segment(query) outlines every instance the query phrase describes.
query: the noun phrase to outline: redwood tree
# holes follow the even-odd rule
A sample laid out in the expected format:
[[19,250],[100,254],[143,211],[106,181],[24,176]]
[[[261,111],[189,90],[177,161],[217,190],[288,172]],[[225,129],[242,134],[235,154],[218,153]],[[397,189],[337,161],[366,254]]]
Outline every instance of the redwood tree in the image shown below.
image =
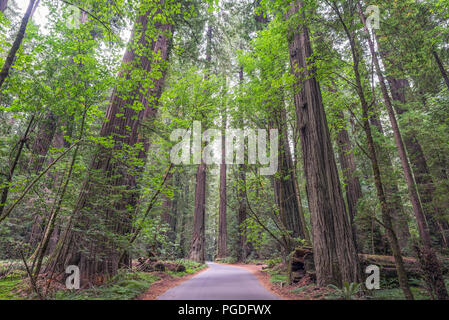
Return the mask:
[[292,26],[288,35],[291,66],[292,72],[296,78],[296,86],[294,98],[302,147],[309,208],[311,213],[313,236],[313,249],[318,285],[336,284],[341,285],[345,282],[359,282],[361,278],[357,254],[346,212],[328,127],[323,105],[320,87],[315,75],[314,68],[310,61],[313,54],[310,41],[308,29],[304,21],[305,17],[304,13],[297,14],[302,11],[303,5],[302,1],[293,1],[287,15]]
[[[135,80],[131,88],[117,87],[112,94],[103,125],[99,136],[113,141],[113,147],[101,145],[93,158],[89,169],[90,173],[83,186],[74,211],[64,233],[61,237],[59,248],[55,254],[54,259],[62,269],[67,265],[78,265],[83,278],[92,283],[96,280],[95,276],[101,274],[106,277],[117,272],[122,255],[119,242],[109,237],[107,233],[112,233],[120,237],[129,233],[131,229],[131,216],[139,195],[137,185],[136,169],[125,161],[114,156],[130,147],[138,149],[137,159],[145,156],[148,146],[138,129],[143,120],[155,116],[157,103],[162,92],[171,45],[174,26],[170,17],[164,15],[164,8],[171,3],[164,0],[153,2],[151,7],[141,8],[130,42],[123,59],[123,68],[119,75],[120,80]],[[119,190],[111,208],[98,202],[98,200],[110,198],[114,189]],[[107,179],[107,183],[103,182],[99,184],[96,180],[98,172],[102,179]],[[76,230],[89,230],[90,236]],[[145,82],[150,74],[151,86]],[[93,209],[96,213],[94,216],[90,215]],[[129,265],[129,261],[122,261]],[[159,72],[159,78],[155,76]]]

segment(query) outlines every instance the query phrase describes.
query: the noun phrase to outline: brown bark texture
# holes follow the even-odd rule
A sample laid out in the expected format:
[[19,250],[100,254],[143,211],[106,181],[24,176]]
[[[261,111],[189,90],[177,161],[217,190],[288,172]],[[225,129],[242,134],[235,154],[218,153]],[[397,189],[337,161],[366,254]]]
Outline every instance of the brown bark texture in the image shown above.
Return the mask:
[[[308,61],[313,56],[307,27],[303,24],[291,26],[289,34],[289,46],[291,69],[297,80],[294,99],[302,147],[309,208],[312,221],[314,258],[318,284],[322,286],[333,283],[341,286],[345,282],[359,282],[361,278],[357,254],[346,211],[340,184],[326,117],[322,101],[320,87],[315,77],[313,68]],[[302,5],[301,1],[293,1],[286,17],[292,17],[301,10]],[[290,19],[295,25],[301,19],[295,19]]]

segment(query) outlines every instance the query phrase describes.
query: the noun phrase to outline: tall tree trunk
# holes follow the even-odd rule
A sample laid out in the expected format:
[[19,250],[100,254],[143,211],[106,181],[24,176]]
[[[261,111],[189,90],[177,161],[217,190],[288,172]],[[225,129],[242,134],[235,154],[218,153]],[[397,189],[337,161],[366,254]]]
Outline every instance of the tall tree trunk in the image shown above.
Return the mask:
[[[292,73],[296,76],[296,86],[295,101],[303,153],[309,207],[312,219],[314,260],[316,269],[318,284],[322,286],[333,283],[339,285],[345,282],[359,282],[361,277],[357,254],[346,212],[328,127],[323,105],[320,88],[309,60],[313,55],[307,27],[303,23],[289,31],[289,49]],[[288,18],[299,13],[303,4],[299,1],[293,1],[287,16]],[[304,16],[294,20],[302,21]]]
[[4,182],[1,183],[5,186],[1,189],[0,204],[0,223],[7,218],[8,212],[3,213],[7,202],[10,189],[15,173],[15,171],[19,163],[20,157],[21,159],[23,149],[26,143],[29,138],[29,134],[31,133],[34,122],[35,116],[33,115],[29,121],[26,129],[24,133],[21,137],[17,145],[17,151],[12,162],[9,167],[9,171]]
[[194,261],[201,262],[203,263],[205,260],[205,212],[206,190],[206,164],[203,163],[198,166],[196,177],[195,203],[193,228],[193,234],[190,251],[189,258]]
[[0,89],[8,76],[11,68],[15,60],[16,54],[20,47],[25,36],[25,32],[30,18],[32,17],[33,9],[37,4],[40,0],[30,0],[30,1],[24,16],[22,19],[20,27],[12,46],[5,60],[4,64],[0,73]]
[[185,181],[184,189],[182,193],[180,198],[181,202],[178,211],[181,210],[180,217],[180,222],[178,230],[179,238],[179,257],[181,258],[185,258],[187,257],[185,251],[185,236],[187,220],[186,219],[186,209],[189,198],[189,183]]
[[[442,228],[442,224],[438,218],[438,208],[435,207],[433,200],[435,189],[435,185],[429,170],[424,152],[414,132],[406,132],[403,136],[405,146],[407,150],[415,179],[424,211],[426,219],[429,225],[430,234],[437,238],[440,245],[448,246],[448,241],[445,236],[444,232],[441,232]],[[400,103],[394,105],[396,111],[399,116],[406,114],[408,110],[402,106],[407,103],[406,92],[411,87],[407,79],[396,79],[389,76],[388,80],[390,87],[393,100]]]
[[[384,188],[387,195],[387,201],[391,210],[391,216],[394,229],[402,252],[406,252],[409,247],[410,231],[405,211],[399,191],[398,183],[396,179],[390,176],[384,183]],[[379,155],[378,160],[381,172],[385,176],[395,170],[389,152],[380,144],[374,141],[376,150]],[[379,135],[384,139],[384,132],[382,124],[377,113],[370,110],[372,112],[370,115],[369,121],[377,130]]]
[[[36,154],[42,153],[45,157],[50,147],[45,145],[45,143],[52,143],[53,148],[59,149],[63,148],[65,143],[64,134],[62,131],[58,131],[56,134],[48,135],[48,132],[44,129],[49,129],[52,127],[45,123],[39,130],[38,136],[33,144],[33,149]],[[41,241],[46,223],[46,222],[50,216],[51,212],[45,212],[43,217],[41,212],[37,212],[34,217],[29,239],[28,243],[29,243],[33,249]],[[60,233],[59,226],[55,226],[49,246],[48,253],[52,253],[54,250]],[[32,168],[36,169],[36,173],[42,169],[44,158],[38,160],[38,154],[30,161],[32,164]],[[48,188],[52,188],[58,177],[49,173],[50,184]],[[38,253],[34,252],[33,257]],[[54,161],[51,158],[49,162]],[[34,166],[37,162],[39,165]]]
[[[356,166],[355,157],[352,151],[352,148],[348,132],[345,127],[337,131],[337,141],[339,158],[343,175],[343,179],[345,187],[349,215],[353,233],[356,243],[358,246],[356,225],[354,221],[357,215],[357,205],[358,201],[362,196],[362,191],[359,179],[356,175]],[[337,116],[343,125],[346,123],[343,112],[340,111]]]
[[[237,260],[242,263],[247,257],[249,253],[249,248],[247,243],[246,234],[246,227],[245,222],[247,218],[246,188],[246,168],[245,164],[240,164],[238,167],[237,189],[238,209],[237,215],[238,233],[238,237]],[[242,86],[244,78],[243,68],[241,65],[239,72],[239,82]],[[240,125],[242,130],[244,126],[243,120],[241,120]]]
[[[127,80],[131,79],[131,72],[136,69],[148,74],[158,70],[162,76],[154,80],[151,87],[146,86],[144,78],[130,92],[125,93],[117,88],[113,92],[103,125],[99,136],[107,138],[112,137],[115,146],[111,149],[100,147],[91,162],[89,175],[82,189],[72,217],[61,239],[61,245],[54,260],[62,269],[67,265],[78,265],[83,278],[90,282],[96,282],[96,275],[101,274],[103,278],[116,273],[119,267],[121,252],[120,244],[108,237],[107,233],[111,232],[119,237],[128,234],[131,229],[131,212],[136,205],[139,193],[136,183],[137,179],[133,175],[137,170],[113,156],[121,150],[140,142],[144,146],[137,157],[144,158],[148,147],[145,139],[139,135],[139,125],[145,119],[155,117],[156,107],[161,94],[167,69],[167,63],[171,46],[173,26],[170,22],[162,23],[150,17],[151,7],[146,14],[139,16],[131,38],[131,42],[123,58],[123,69],[118,77]],[[161,0],[154,4],[156,8],[155,15],[162,15],[164,1]],[[154,24],[155,33],[149,34],[149,22]],[[138,112],[133,106],[138,102],[142,104],[142,109]],[[111,190],[121,190],[112,192],[118,199],[111,200]],[[89,236],[75,230],[89,230]],[[100,172],[100,183],[95,181],[97,172]],[[94,216],[90,214],[93,208],[97,212]],[[105,205],[104,201],[113,202]],[[123,262],[129,264],[129,260]]]
[[369,115],[370,109],[367,102],[363,88],[359,68],[360,63],[359,52],[358,52],[354,33],[351,33],[343,19],[337,4],[333,1],[335,13],[336,12],[348,38],[350,45],[353,62],[353,68],[356,84],[357,93],[360,99],[362,109],[363,125],[367,140],[370,160],[372,167],[377,195],[381,206],[382,219],[390,246],[393,254],[399,282],[401,288],[406,299],[412,300],[413,296],[408,283],[408,280],[398,240],[395,231],[393,227],[391,209],[386,197],[383,184],[374,141],[369,120]]
[[[220,175],[219,198],[220,196],[219,205],[219,220],[218,241],[218,245],[217,258],[223,258],[227,256],[227,217],[226,213],[227,201],[227,187],[226,183],[227,175],[226,173],[227,169],[225,161],[226,154],[225,141],[226,116],[224,113],[223,118],[222,143],[221,149],[222,161],[220,165]],[[226,110],[223,111],[226,113]]]
[[[202,158],[201,163],[198,167],[196,177],[195,203],[194,216],[194,226],[193,235],[191,243],[190,253],[189,255],[191,260],[199,262],[205,262],[205,216],[206,194],[206,187],[207,167]],[[209,20],[207,32],[206,58],[207,66],[209,69],[211,65],[212,28]]]
[[[174,243],[176,236],[175,230],[177,217],[176,216],[176,195],[173,195],[173,198],[165,194],[164,193],[163,198],[162,209],[163,207],[161,219],[168,227],[168,231],[167,229],[166,235],[171,243]],[[169,172],[167,180],[167,187],[174,183],[176,187],[177,177],[177,173]]]
[[401,133],[396,118],[386,84],[382,71],[380,67],[380,63],[366,22],[366,18],[363,12],[360,2],[357,2],[359,12],[365,31],[368,36],[368,41],[369,47],[374,63],[382,93],[392,127],[393,133],[404,173],[405,179],[408,187],[410,199],[417,222],[419,234],[424,246],[423,255],[425,257],[424,268],[429,282],[435,295],[438,299],[445,300],[449,299],[446,287],[445,286],[440,264],[436,255],[432,248],[430,236],[423,210],[418,195],[412,172],[409,164],[406,151],[403,143]]
[[30,165],[31,169],[35,172],[39,172],[41,170],[55,134],[57,125],[57,118],[50,110],[45,116],[43,120],[39,125],[38,133],[34,141],[31,149],[32,151],[32,156],[30,160]]
[[274,179],[274,182],[276,201],[279,208],[281,220],[286,230],[289,231],[294,238],[306,239],[307,232],[304,215],[295,183],[294,166],[288,139],[287,120],[285,107],[282,103],[273,115],[273,119],[275,119],[277,127],[280,128],[279,167],[278,171],[280,175]]

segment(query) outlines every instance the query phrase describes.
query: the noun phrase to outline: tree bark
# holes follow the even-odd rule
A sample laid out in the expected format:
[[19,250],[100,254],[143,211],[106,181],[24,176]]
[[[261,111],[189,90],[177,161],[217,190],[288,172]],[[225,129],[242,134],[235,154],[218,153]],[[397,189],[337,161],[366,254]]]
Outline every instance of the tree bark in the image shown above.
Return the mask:
[[[175,200],[176,195],[173,195],[173,198],[167,195],[163,195],[162,212],[161,220],[169,227],[166,233],[167,238],[170,242],[174,243],[176,236],[175,230],[176,224],[176,220],[177,218],[175,213],[176,209],[176,198]],[[169,172],[167,180],[167,186],[170,186],[174,181],[176,185],[176,173]]]
[[180,199],[181,199],[181,205],[179,209],[177,210],[181,209],[180,218],[180,225],[178,229],[179,231],[179,257],[181,258],[185,258],[187,257],[185,251],[185,242],[186,222],[187,224],[186,217],[186,209],[189,198],[189,184],[187,181],[184,186],[183,185],[184,189]]
[[[341,285],[345,282],[359,282],[361,278],[357,254],[346,212],[328,127],[321,96],[320,87],[315,77],[313,68],[308,61],[313,55],[307,27],[303,24],[289,31],[289,49],[292,72],[296,76],[295,103],[303,153],[309,207],[312,219],[314,259],[317,273],[317,283],[321,286],[332,284]],[[302,5],[301,1],[293,1],[286,17],[290,17],[301,11]]]
[[198,262],[205,263],[205,211],[206,189],[206,164],[203,163],[198,166],[196,177],[195,203],[194,216],[194,223],[193,236],[192,238],[189,259]]
[[273,116],[273,119],[275,119],[277,127],[281,130],[280,134],[279,161],[279,177],[274,178],[274,182],[276,201],[280,211],[281,220],[287,231],[291,232],[291,237],[305,239],[309,236],[306,228],[304,215],[301,204],[300,198],[295,185],[294,165],[288,139],[287,122],[285,106],[281,104]]
[[40,123],[37,135],[34,141],[31,149],[32,151],[32,156],[30,160],[30,165],[31,169],[35,172],[39,172],[41,170],[48,152],[50,148],[54,136],[56,131],[56,126],[57,118],[50,110],[45,116],[42,122]]
[[[195,203],[194,216],[194,226],[193,235],[191,243],[190,253],[189,255],[191,260],[203,263],[205,262],[205,216],[206,194],[206,187],[207,167],[202,158],[201,163],[198,167],[196,177]],[[206,57],[207,67],[210,68],[211,63],[212,27],[209,20],[207,32]]]
[[[355,237],[354,241],[359,245],[357,239],[357,229],[354,221],[357,215],[357,205],[358,201],[363,195],[359,179],[356,175],[356,166],[355,157],[353,153],[348,131],[344,128],[337,131],[337,141],[339,158],[343,175],[343,179],[345,187],[349,216],[353,234]],[[346,122],[343,112],[340,111],[337,115],[340,122],[344,125]]]
[[[217,258],[223,258],[227,256],[227,216],[226,212],[227,204],[227,184],[226,186],[227,173],[226,175],[227,167],[225,161],[226,154],[225,141],[226,116],[224,114],[223,117],[222,144],[221,148],[222,162],[220,165],[220,175],[219,198],[220,196],[219,205],[219,222],[218,239],[218,243]],[[226,110],[223,111],[226,112]]]

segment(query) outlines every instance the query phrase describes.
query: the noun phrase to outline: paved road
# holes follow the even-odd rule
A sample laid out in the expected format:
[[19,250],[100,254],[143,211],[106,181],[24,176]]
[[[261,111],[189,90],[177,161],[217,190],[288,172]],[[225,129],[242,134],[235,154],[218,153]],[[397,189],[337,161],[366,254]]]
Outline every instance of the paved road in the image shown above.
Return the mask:
[[272,294],[261,285],[255,275],[248,271],[242,268],[212,263],[207,263],[209,268],[196,276],[167,291],[157,298],[160,300],[279,300],[278,297]]

